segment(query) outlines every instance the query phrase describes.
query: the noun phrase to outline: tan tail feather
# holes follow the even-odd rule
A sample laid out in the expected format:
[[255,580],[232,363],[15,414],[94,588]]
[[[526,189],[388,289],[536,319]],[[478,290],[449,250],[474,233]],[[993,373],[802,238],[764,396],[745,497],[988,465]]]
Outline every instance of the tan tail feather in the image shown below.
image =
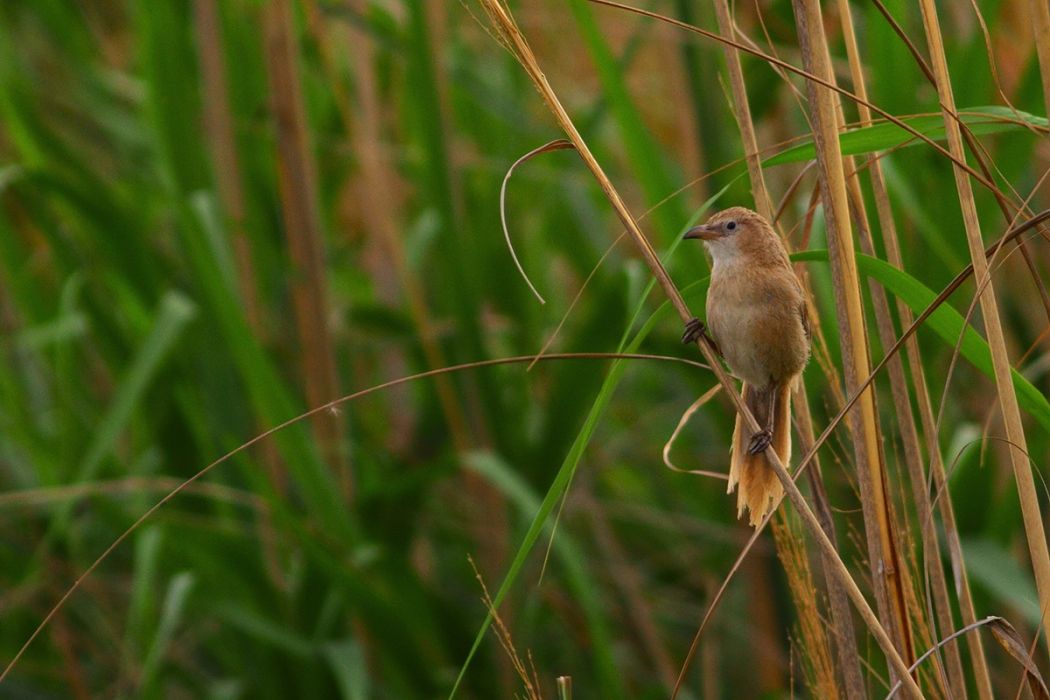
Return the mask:
[[[780,501],[783,494],[783,487],[774,470],[764,454],[750,455],[746,450],[752,434],[738,415],[734,428],[728,489],[729,494],[738,486],[738,518],[743,515],[745,508],[749,511],[749,521],[752,526],[757,526],[768,513],[773,510]],[[778,390],[776,413],[774,422],[772,447],[786,467],[789,463],[791,454],[790,385]],[[741,398],[761,423],[764,419],[764,410],[756,410],[756,393],[749,385],[743,384]]]

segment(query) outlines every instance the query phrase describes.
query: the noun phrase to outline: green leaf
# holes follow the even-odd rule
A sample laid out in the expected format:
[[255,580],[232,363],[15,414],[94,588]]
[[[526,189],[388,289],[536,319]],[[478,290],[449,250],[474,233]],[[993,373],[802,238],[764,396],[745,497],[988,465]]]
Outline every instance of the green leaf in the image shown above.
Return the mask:
[[[994,378],[991,353],[986,341],[967,323],[961,314],[948,304],[943,304],[929,316],[925,324],[951,347],[955,347],[962,335],[960,354],[989,378]],[[884,261],[858,253],[857,257],[858,267],[861,272],[875,279],[888,290],[904,302],[917,314],[923,312],[935,299],[937,294],[907,273],[896,268]],[[1013,382],[1019,404],[1046,429],[1050,431],[1050,403],[1044,395],[1017,371],[1012,369]],[[798,261],[816,261],[827,262],[827,250],[813,250],[794,254],[792,258]]]
[[370,686],[367,660],[363,648],[359,642],[353,639],[345,639],[324,644],[321,648],[321,652],[335,676],[340,692],[340,696],[345,700],[367,700],[370,694]]
[[[980,135],[1027,129],[1027,125],[1044,129],[1048,127],[1048,119],[1005,107],[992,105],[960,109],[960,118],[975,135]],[[888,150],[900,146],[909,146],[921,143],[914,135],[894,123],[886,121],[870,126],[846,131],[839,137],[843,155],[856,155]],[[811,160],[816,157],[814,141],[809,139],[800,144],[782,151],[764,160],[764,167]],[[945,140],[945,130],[943,118],[940,114],[905,117],[901,121],[935,141]]]
[[160,617],[153,640],[140,672],[141,687],[146,688],[155,682],[158,669],[163,658],[170,645],[179,624],[185,616],[186,605],[195,583],[195,577],[190,571],[183,571],[174,576],[169,584],[160,613]]
[[1038,597],[1030,571],[1024,569],[999,543],[986,539],[965,540],[961,542],[963,548],[966,567],[972,578],[978,582],[997,598],[1023,614],[1028,623],[1037,627],[1041,622]]
[[[542,501],[497,593],[493,597],[493,605],[498,608],[517,578],[529,553],[546,526],[546,522],[555,506],[568,489],[583,454],[627,366],[623,360],[617,360],[612,363],[608,374],[579,432]],[[670,307],[666,302],[655,311],[631,339],[631,331],[645,307],[645,302],[656,283],[652,278],[638,299],[633,316],[627,326],[617,352],[635,352],[643,341]],[[465,676],[466,672],[492,621],[490,613],[482,623],[449,696],[450,699],[455,696]],[[682,234],[729,189],[734,179],[699,208],[681,230]],[[678,234],[663,258],[670,259],[683,238]],[[607,695],[612,691],[608,688],[602,688]],[[607,681],[608,677],[604,672],[601,677]]]
[[147,388],[163,366],[163,362],[178,340],[187,323],[196,316],[196,307],[188,298],[177,292],[172,291],[167,293],[162,299],[154,325],[122,381],[111,405],[104,417],[78,469],[75,483],[82,483],[94,479],[104,459],[111,453],[117,440],[132,417]]

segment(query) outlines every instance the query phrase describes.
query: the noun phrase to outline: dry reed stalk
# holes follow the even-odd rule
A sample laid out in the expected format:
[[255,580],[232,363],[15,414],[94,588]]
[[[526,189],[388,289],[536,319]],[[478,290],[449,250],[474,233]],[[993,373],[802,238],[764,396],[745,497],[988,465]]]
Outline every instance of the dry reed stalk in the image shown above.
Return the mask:
[[1050,4],[1045,0],[1029,0],[1030,20],[1038,58],[1047,113],[1050,116],[1050,39]]
[[798,615],[798,625],[804,661],[811,671],[810,678],[812,696],[819,698],[836,698],[841,697],[824,622],[818,602],[814,580],[805,546],[805,539],[796,518],[789,517],[787,510],[779,510],[771,522],[772,529],[777,546],[777,551],[792,591],[810,591],[810,595],[794,596]]
[[[847,700],[861,700],[866,697],[865,685],[862,678],[853,622],[846,592],[833,574],[831,566],[822,553],[822,567],[832,618],[831,628],[835,641],[836,654]],[[838,546],[832,513],[823,482],[819,458],[814,455],[812,464],[807,474],[815,511],[823,529],[837,550]],[[793,401],[801,451],[804,455],[812,450],[815,439],[808,399],[804,386],[800,385]]]
[[[581,158],[590,170],[623,224],[638,247],[648,267],[684,323],[693,316],[684,300],[614,186],[592,153],[550,85],[529,45],[502,0],[479,0],[486,11],[499,38],[524,68],[558,123],[575,146]],[[889,665],[901,677],[908,696],[916,698],[923,697],[920,689],[908,672],[908,668],[836,550],[822,529],[816,517],[775,452],[767,449],[766,456],[783,485],[787,496],[798,511],[811,535],[833,564],[833,570],[846,589],[852,601],[886,656]],[[710,346],[702,338],[697,345],[737,410],[750,429],[759,430],[755,418],[742,402],[731,381]]]
[[[929,461],[934,493],[942,493],[938,506],[945,532],[955,583],[963,625],[973,625],[977,619],[957,529],[952,500],[945,488],[947,479],[921,353],[917,337],[913,336],[906,341],[905,347]],[[869,160],[869,169],[873,193],[888,261],[899,269],[905,269],[880,159],[873,155]],[[993,696],[990,675],[981,635],[967,635],[966,639],[973,665],[978,694],[982,700],[990,700]],[[866,86],[855,38],[847,34],[847,52],[850,56],[854,87],[858,95],[866,98]],[[876,0],[876,5],[912,52],[921,70],[935,87],[933,75],[921,54],[881,3]],[[927,538],[927,527],[932,531],[933,515],[928,506],[929,500],[927,487],[924,482],[921,495],[915,494],[923,536]],[[912,324],[915,316],[905,302],[898,298],[896,305],[901,322],[906,328]],[[933,550],[929,550],[924,538],[924,551],[932,551],[928,559],[932,567],[940,568],[939,538],[932,537]],[[871,115],[866,105],[858,103],[858,111],[862,123],[870,123]],[[849,6],[845,1],[844,19]],[[941,586],[934,580],[935,590]]]
[[260,308],[250,242],[245,231],[245,205],[230,104],[228,85],[217,0],[195,0],[194,5],[198,52],[202,82],[204,131],[214,170],[219,199],[225,216],[230,225],[231,238],[238,274],[237,283],[249,325],[258,338],[262,339],[262,313]]
[[[808,81],[809,106],[821,176],[820,180],[825,211],[829,252],[833,276],[837,316],[842,340],[842,352],[847,392],[853,394],[870,373],[865,322],[852,239],[844,166],[838,139],[840,122],[835,92]],[[887,483],[873,389],[869,386],[859,397],[857,410],[849,412],[855,440],[854,454],[856,459],[870,568],[881,619],[887,623],[896,647],[910,660],[913,656],[897,538],[886,487]],[[822,21],[822,14],[817,0],[792,0],[805,69],[830,83],[834,83]],[[900,669],[891,669],[892,674],[900,679]]]
[[87,676],[81,662],[82,658],[77,650],[76,638],[71,629],[65,614],[59,614],[56,618],[51,637],[62,661],[62,669],[70,695],[73,700],[89,700],[92,696],[87,683]]
[[[935,616],[944,636],[955,629],[947,583],[944,572],[933,512],[923,468],[920,441],[902,359],[895,354],[887,365],[897,421],[900,428],[905,460],[919,521],[925,569],[929,572]],[[895,226],[878,154],[872,154],[866,159],[880,227],[888,248],[898,248]],[[856,39],[849,0],[838,0],[838,7],[854,92],[867,101],[867,90],[862,61]],[[872,280],[870,288],[879,336],[884,347],[888,347],[896,337],[885,290]],[[966,681],[957,643],[946,646],[948,683],[952,697],[966,698]],[[971,635],[969,639],[979,681],[978,687],[983,700],[990,699],[985,695],[984,681],[987,677],[987,668],[979,636]],[[858,171],[850,167],[851,195],[859,220],[864,223],[867,219]],[[861,224],[861,244],[865,254],[874,255],[874,247],[869,227]],[[862,127],[872,124],[871,111],[862,103],[857,103],[858,114]],[[938,639],[937,626],[933,626],[933,637]],[[898,308],[907,306],[898,299]]]
[[[360,189],[362,218],[370,233],[378,236],[387,251],[386,257],[394,270],[413,321],[419,332],[422,348],[428,365],[434,368],[446,366],[447,362],[438,342],[437,332],[418,276],[409,269],[400,230],[395,218],[398,208],[391,198],[397,177],[382,147],[380,92],[372,71],[374,53],[372,42],[362,37],[348,42],[350,67],[356,89],[358,110],[351,110],[349,100],[341,101],[340,112],[351,139],[353,150],[357,153],[361,178]],[[452,382],[444,376],[434,383],[457,451],[462,453],[471,448],[470,430]],[[364,2],[359,0],[351,5],[364,13]]]
[[[265,343],[264,315],[259,301],[250,241],[245,228],[245,204],[229,94],[220,19],[217,0],[194,0],[194,19],[202,83],[202,102],[205,137],[212,162],[221,209],[229,228],[237,277],[236,282],[250,332],[261,343]],[[261,545],[267,570],[272,580],[283,587],[287,581],[278,550],[277,535],[268,516],[259,519]],[[277,494],[286,495],[288,491],[288,477],[275,442],[270,441],[260,447],[260,459]],[[258,416],[255,422],[259,432],[267,428]]]
[[[322,227],[314,162],[305,116],[294,28],[295,24],[290,0],[274,0],[265,7],[265,49],[276,130],[278,157],[278,178],[285,235],[288,243],[292,269],[291,292],[300,347],[306,402],[312,406],[320,405],[339,395],[336,364],[328,321]],[[353,479],[348,456],[342,449],[343,425],[336,414],[317,417],[312,425],[323,454],[335,470],[344,497],[349,501],[353,499]]]
[[[728,68],[732,109],[740,132],[756,210],[775,226],[776,218],[761,164],[761,159],[738,51],[729,44],[722,44]],[[843,609],[832,609],[832,618],[838,623],[844,624],[850,633],[837,636],[837,647],[846,667],[844,679],[848,674],[847,697],[863,697],[855,692],[863,687],[859,681],[859,665],[848,605],[845,609],[845,621],[841,617]],[[810,613],[818,618],[820,608],[815,589],[807,577],[789,575],[788,580],[795,605],[801,617]],[[806,650],[805,657],[811,659],[831,658],[826,635],[806,634],[804,625],[801,641]],[[792,533],[787,526],[773,528],[774,543],[784,565],[795,560],[794,543],[782,540]],[[715,9],[720,33],[727,38],[734,38],[735,26],[727,0],[715,0]],[[819,696],[836,697],[840,696],[833,672],[830,679],[818,672],[817,676],[823,691]],[[826,576],[828,588],[836,589],[840,600],[845,596],[834,576]],[[821,524],[829,539],[834,540],[833,522],[821,519]],[[796,392],[796,398],[801,401],[809,400],[801,386]],[[797,421],[810,419],[808,407],[796,417]],[[810,469],[810,479],[821,479],[819,470]],[[804,427],[812,434],[813,430],[810,423]],[[818,648],[810,648],[810,645],[824,645]],[[823,567],[826,571],[826,563],[822,557]],[[820,667],[815,663],[815,671]]]
[[[1028,546],[1037,585],[1044,633],[1050,632],[1050,559],[1033,476],[1027,458],[1027,445],[1011,375],[1011,367],[999,314],[994,284],[990,276],[972,185],[965,172],[953,166],[954,173],[987,339],[992,356],[997,393],[1009,444],[1007,449],[1016,481]],[[936,8],[932,0],[921,0],[923,23],[945,124],[949,149],[956,158],[964,157],[962,134],[955,116],[955,102]]]
[[[767,189],[761,165],[761,158],[750,110],[739,52],[727,44],[723,44],[723,50],[727,66],[732,97],[731,104],[737,124],[740,130],[756,211],[769,221],[774,223],[774,216],[772,200]],[[727,0],[715,0],[714,4],[720,33],[727,38],[732,39],[734,35],[734,26]]]

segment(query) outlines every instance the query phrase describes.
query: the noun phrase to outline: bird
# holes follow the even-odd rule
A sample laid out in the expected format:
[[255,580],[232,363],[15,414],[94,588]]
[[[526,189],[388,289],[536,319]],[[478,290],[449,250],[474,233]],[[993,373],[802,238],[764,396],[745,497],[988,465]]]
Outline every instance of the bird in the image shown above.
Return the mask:
[[737,518],[749,511],[750,524],[755,527],[779,504],[784,489],[767,457],[766,449],[771,446],[785,466],[789,464],[791,449],[791,393],[802,374],[810,356],[811,328],[803,288],[791,265],[785,245],[765,217],[745,207],[733,207],[714,214],[707,222],[689,229],[683,238],[702,240],[712,259],[712,272],[706,303],[707,324],[696,317],[687,322],[682,340],[690,344],[705,337],[737,378],[742,379],[741,398],[762,428],[754,433],[738,414],[732,441],[728,493],[737,488]]

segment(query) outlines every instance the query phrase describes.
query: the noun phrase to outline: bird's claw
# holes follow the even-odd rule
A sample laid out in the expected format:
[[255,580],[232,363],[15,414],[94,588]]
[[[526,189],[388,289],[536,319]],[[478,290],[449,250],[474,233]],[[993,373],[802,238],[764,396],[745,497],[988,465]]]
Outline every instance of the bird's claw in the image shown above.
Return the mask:
[[762,453],[768,448],[772,441],[772,431],[767,428],[753,434],[748,446],[748,454],[755,455]]
[[684,344],[693,344],[706,335],[706,325],[700,318],[694,317],[685,323],[685,329],[681,339]]

